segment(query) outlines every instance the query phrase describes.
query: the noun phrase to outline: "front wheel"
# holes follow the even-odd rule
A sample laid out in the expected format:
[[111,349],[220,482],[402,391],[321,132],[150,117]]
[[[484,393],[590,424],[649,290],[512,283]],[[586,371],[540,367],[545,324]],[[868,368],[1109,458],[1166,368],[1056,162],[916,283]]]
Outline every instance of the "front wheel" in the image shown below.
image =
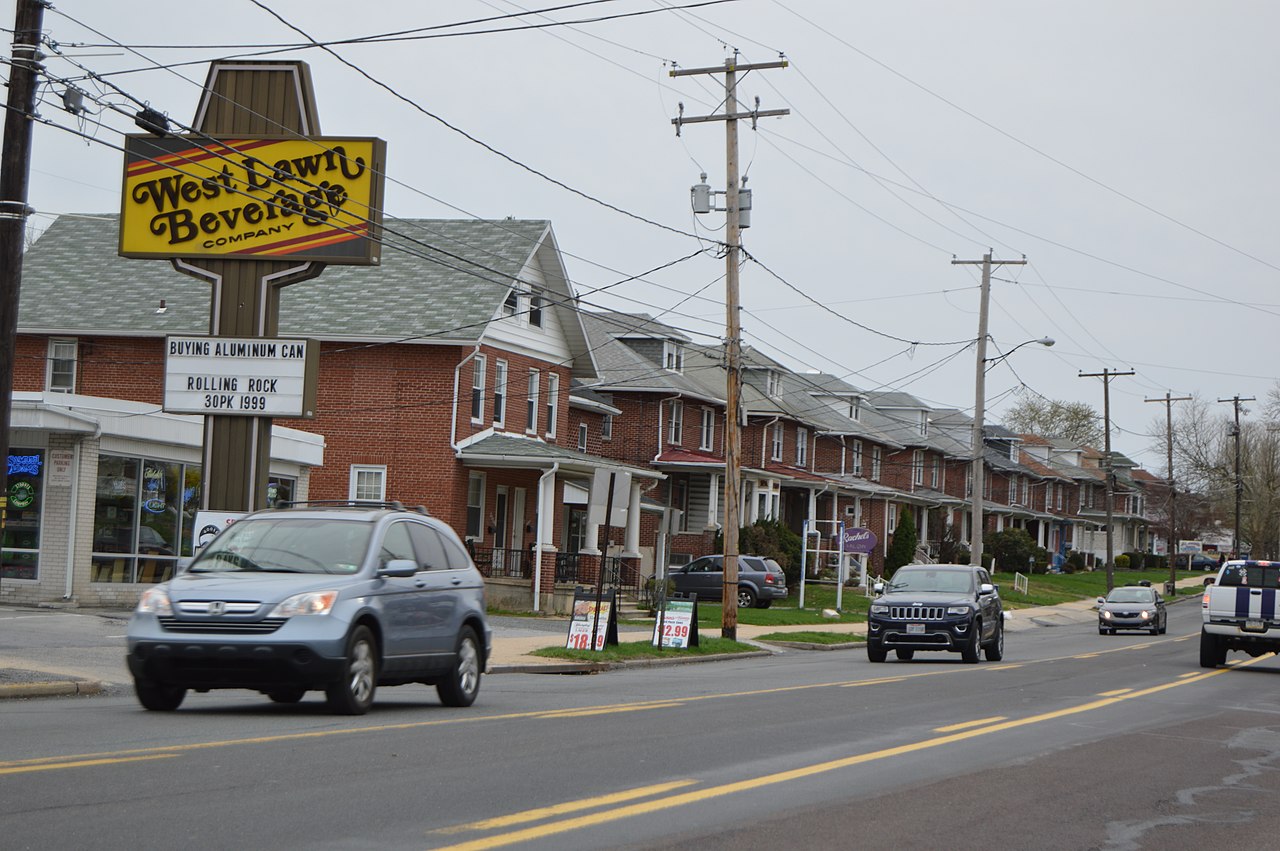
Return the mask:
[[437,691],[441,700],[445,705],[453,707],[469,707],[475,700],[479,690],[482,671],[481,655],[475,631],[471,626],[464,626],[459,635],[454,664],[447,679],[437,684]]
[[1004,636],[1002,623],[997,622],[995,629],[995,634],[990,642],[985,648],[985,657],[988,662],[997,662],[1002,660],[1004,647]]
[[970,639],[961,650],[962,660],[966,663],[974,664],[980,662],[981,638],[981,622],[976,620],[972,622],[970,629],[971,633]]
[[141,679],[135,679],[135,691],[140,704],[149,711],[172,711],[177,709],[184,700],[187,689],[175,686],[166,686]]
[[751,608],[755,606],[757,601],[757,595],[750,587],[740,586],[737,593],[738,608]]
[[881,663],[886,661],[887,657],[887,650],[878,642],[868,641],[866,647],[868,658],[871,663]]
[[334,713],[344,715],[361,715],[366,713],[372,704],[377,683],[377,659],[376,644],[370,630],[364,626],[358,626],[349,636],[343,675],[326,688],[326,695],[330,708]]

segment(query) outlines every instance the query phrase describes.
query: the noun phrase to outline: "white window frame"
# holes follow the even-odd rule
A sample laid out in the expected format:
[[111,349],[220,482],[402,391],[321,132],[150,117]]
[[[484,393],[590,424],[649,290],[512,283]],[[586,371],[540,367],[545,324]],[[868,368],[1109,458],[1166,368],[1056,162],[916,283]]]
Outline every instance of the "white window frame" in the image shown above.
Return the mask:
[[683,373],[684,353],[683,347],[678,341],[666,340],[664,342],[663,364],[665,370],[676,373]]
[[668,415],[667,443],[673,445],[681,445],[683,430],[683,401],[674,398],[670,403]]
[[517,288],[513,287],[508,293],[503,302],[502,309],[504,316],[513,317],[519,313],[520,292]]
[[928,412],[923,410],[919,412],[919,432],[922,437],[927,437],[929,429],[929,421]]
[[931,489],[936,490],[941,490],[944,484],[942,476],[943,467],[941,457],[934,456],[933,462],[931,470],[930,485]]
[[860,477],[863,472],[863,446],[861,440],[854,440],[852,448],[852,460],[851,469],[852,475]]
[[537,420],[539,408],[540,376],[539,370],[530,368],[529,373],[529,381],[527,399],[527,421],[526,433],[537,434]]
[[546,430],[545,434],[547,438],[555,439],[556,435],[558,414],[559,374],[554,372],[548,373],[546,408],[547,418]]
[[495,376],[493,398],[493,425],[499,427],[505,424],[506,403],[507,395],[508,363],[503,360],[495,360]]
[[782,422],[777,422],[772,425],[771,434],[771,452],[770,456],[772,461],[781,461],[783,454],[784,434]]
[[589,429],[587,423],[584,422],[579,424],[578,433],[578,440],[577,445],[578,451],[586,453],[587,449],[587,442]]
[[706,451],[714,451],[715,429],[715,410],[711,408],[702,408],[702,423],[701,427],[699,449]]
[[527,315],[528,325],[532,327],[543,328],[544,299],[541,292],[534,290],[528,294],[529,305]]
[[487,360],[485,355],[477,355],[473,362],[473,378],[471,398],[471,422],[477,424],[483,423],[484,413],[484,394],[487,371]]
[[1056,505],[1058,510],[1063,510],[1064,502],[1064,492],[1065,488],[1062,483],[1058,483],[1056,490]]
[[895,532],[898,518],[898,508],[896,503],[888,503],[886,510],[886,529],[891,534]]
[[801,467],[805,467],[808,459],[808,429],[802,426],[798,426],[796,440],[796,466]]
[[[78,374],[78,340],[74,338],[52,338],[48,341],[46,379],[45,387],[51,392],[66,393],[75,393]],[[65,375],[65,371],[55,370],[55,364],[70,362],[69,385],[60,384],[55,387],[55,376]],[[64,351],[70,349],[70,357],[58,357],[60,350]]]
[[877,445],[872,447],[871,473],[870,478],[871,481],[879,481],[881,476],[883,456],[882,448]]
[[[352,464],[349,470],[349,478],[348,499],[353,500],[382,502],[386,500],[386,477],[387,469],[386,465]],[[361,481],[367,473],[376,476],[377,490],[377,496],[369,495],[367,491],[365,495],[361,495],[361,488],[368,483]]]
[[605,441],[611,441],[613,434],[613,428],[614,416],[610,413],[604,413],[601,424],[601,439]]
[[[470,526],[470,513],[473,508],[478,509],[478,531],[472,535],[469,528],[463,528],[467,538],[477,541],[483,541],[485,530],[484,518],[486,489],[485,473],[471,472],[468,477],[467,506],[467,515],[466,525]],[[471,502],[472,484],[478,482],[479,504],[474,506]]]
[[912,483],[916,486],[923,486],[924,472],[924,451],[920,449],[913,450],[912,467]]
[[772,398],[777,398],[781,396],[782,392],[782,386],[781,375],[776,371],[770,370],[767,374],[767,395]]

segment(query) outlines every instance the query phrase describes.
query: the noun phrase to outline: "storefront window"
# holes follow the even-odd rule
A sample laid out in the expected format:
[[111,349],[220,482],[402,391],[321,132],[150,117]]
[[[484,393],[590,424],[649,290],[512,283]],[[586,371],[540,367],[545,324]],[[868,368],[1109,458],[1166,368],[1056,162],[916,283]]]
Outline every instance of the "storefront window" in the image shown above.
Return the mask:
[[96,491],[91,579],[95,582],[156,584],[172,577],[178,555],[191,555],[191,529],[199,498],[200,468],[164,461],[103,455],[99,460]]
[[275,508],[280,502],[293,502],[296,479],[272,476],[268,478],[267,499],[267,507]]
[[43,449],[13,449],[7,458],[8,486],[7,494],[8,504],[3,539],[0,543],[0,574],[3,578],[33,580],[38,579],[38,573],[45,455]]

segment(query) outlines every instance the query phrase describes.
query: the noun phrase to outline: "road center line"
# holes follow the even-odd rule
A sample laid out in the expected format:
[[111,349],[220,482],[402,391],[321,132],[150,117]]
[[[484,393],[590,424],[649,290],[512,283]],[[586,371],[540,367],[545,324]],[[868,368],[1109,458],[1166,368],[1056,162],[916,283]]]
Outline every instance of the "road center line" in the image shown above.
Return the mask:
[[934,728],[933,732],[944,733],[948,733],[973,727],[1005,720],[1007,716],[995,716],[991,717]]
[[588,809],[612,805],[641,798],[648,797],[691,785],[696,781],[690,780],[682,780],[636,788],[614,793],[529,810],[504,816],[433,830],[433,834],[449,834],[473,831],[494,830]]
[[153,754],[125,757],[67,761],[59,762],[49,762],[37,765],[31,765],[7,767],[0,767],[0,775],[16,774],[50,770],[92,767],[106,765],[173,758],[177,758],[180,754],[172,753]]

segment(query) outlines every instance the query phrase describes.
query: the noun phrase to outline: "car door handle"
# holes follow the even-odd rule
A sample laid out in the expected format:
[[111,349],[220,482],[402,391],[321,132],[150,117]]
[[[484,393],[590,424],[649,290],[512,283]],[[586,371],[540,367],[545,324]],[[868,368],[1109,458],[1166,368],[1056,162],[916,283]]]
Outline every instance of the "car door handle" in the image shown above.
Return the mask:
[[419,579],[414,582],[416,588],[421,588],[426,587],[428,583],[424,579]]
[[458,577],[451,578],[451,584],[455,586],[462,584],[462,579]]

